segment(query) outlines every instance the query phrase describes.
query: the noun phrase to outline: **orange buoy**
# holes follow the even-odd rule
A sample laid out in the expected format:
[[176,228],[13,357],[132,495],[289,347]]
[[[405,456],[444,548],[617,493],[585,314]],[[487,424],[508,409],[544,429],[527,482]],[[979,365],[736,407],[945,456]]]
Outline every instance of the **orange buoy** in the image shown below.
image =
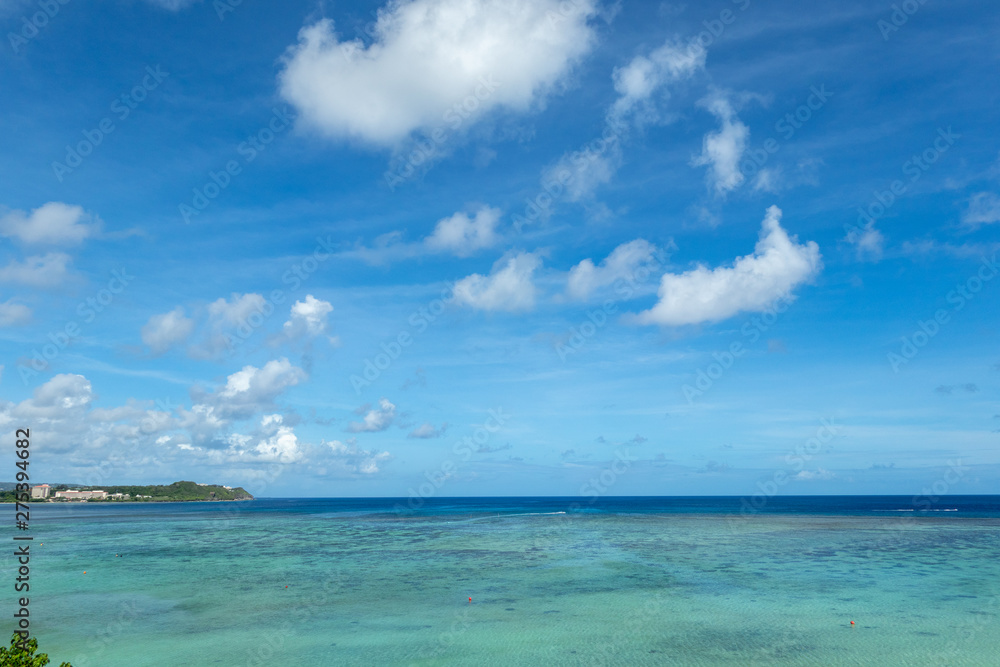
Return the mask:
[[855,625],[855,623],[853,620],[851,621],[850,622],[851,625]]

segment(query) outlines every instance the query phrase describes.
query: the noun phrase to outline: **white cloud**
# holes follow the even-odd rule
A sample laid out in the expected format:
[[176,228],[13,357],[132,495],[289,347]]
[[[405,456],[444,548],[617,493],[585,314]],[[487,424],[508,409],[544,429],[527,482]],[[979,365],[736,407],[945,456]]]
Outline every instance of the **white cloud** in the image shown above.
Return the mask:
[[226,385],[214,393],[198,397],[201,402],[215,409],[216,414],[220,419],[237,418],[245,418],[265,408],[270,407],[277,396],[290,387],[298,384],[306,379],[306,373],[301,369],[294,366],[285,358],[268,361],[261,369],[248,364],[241,370],[228,376]]
[[0,303],[0,327],[12,326],[22,324],[31,319],[32,311],[25,305],[16,303],[12,303],[12,299],[7,301]]
[[[577,0],[571,3],[554,0],[415,0],[390,3],[378,13],[374,43],[366,46],[359,41],[340,41],[329,18],[301,29],[298,43],[289,49],[279,78],[281,95],[298,109],[304,122],[330,137],[353,137],[379,145],[394,145],[414,131],[443,125],[450,120],[449,110],[457,105],[473,121],[497,107],[523,112],[538,105],[595,43],[595,34],[587,22],[596,12],[596,0]],[[452,110],[459,126],[464,117]]]
[[[328,325],[328,316],[334,309],[331,303],[316,298],[311,295],[307,295],[304,301],[296,301],[290,309],[290,319],[283,324],[283,331],[288,340],[302,337],[316,337],[326,333]],[[330,342],[336,342],[336,337],[329,337]]]
[[532,281],[533,273],[541,264],[539,257],[532,253],[520,253],[498,260],[493,266],[490,275],[473,274],[458,281],[452,289],[456,302],[478,309],[490,311],[520,311],[529,310],[534,306],[536,289]]
[[38,420],[61,420],[79,417],[87,411],[94,398],[91,384],[84,376],[76,374],[58,374],[33,391],[33,398],[23,401],[13,409],[12,414],[15,418]]
[[9,237],[15,237],[23,242],[32,244],[72,245],[78,244],[95,232],[96,224],[90,224],[94,219],[78,206],[72,206],[58,202],[50,202],[28,213],[20,210],[13,210],[0,217],[0,234]]
[[23,262],[13,261],[5,267],[0,268],[0,282],[9,282],[22,284],[34,287],[50,288],[60,286],[66,281],[68,274],[68,266],[71,260],[69,255],[59,252],[52,252],[44,255],[27,257]]
[[614,70],[613,75],[614,87],[619,96],[608,111],[608,123],[613,126],[619,126],[629,118],[641,125],[656,119],[657,113],[650,100],[653,94],[667,84],[689,78],[705,67],[706,50],[695,40],[685,46],[669,40],[646,56],[637,56],[628,65]]
[[178,408],[178,423],[180,427],[186,430],[192,441],[199,445],[215,444],[220,432],[229,426],[229,421],[219,415],[213,406],[204,404],[193,404],[190,410],[183,408]]
[[884,246],[884,238],[880,231],[875,228],[873,222],[869,222],[864,228],[854,228],[849,231],[844,239],[855,247],[856,255],[857,259],[876,261],[882,258]]
[[481,249],[491,247],[499,240],[495,229],[502,213],[499,209],[482,205],[471,218],[465,212],[458,212],[451,216],[438,221],[433,234],[424,240],[427,247],[436,251],[449,251],[460,257],[466,257]]
[[[100,464],[105,472],[123,463],[131,469],[140,469],[153,455],[135,443],[142,438],[144,444],[151,444],[147,435],[163,424],[162,413],[142,408],[151,406],[134,401],[117,408],[91,409],[97,398],[89,381],[84,376],[75,374],[61,374],[55,376],[34,390],[32,397],[17,404],[9,403],[0,399],[0,426],[16,427],[30,422],[34,442],[43,444],[35,454],[44,457],[58,457],[58,464],[87,467]],[[120,457],[121,450],[131,448],[128,457]]]
[[273,307],[261,294],[251,293],[244,294],[232,293],[229,299],[220,298],[208,305],[207,329],[202,340],[198,344],[190,346],[188,352],[191,357],[202,359],[217,358],[224,350],[229,349],[234,339],[231,334],[236,328],[246,324],[251,315],[258,313],[262,323],[264,317],[271,314]]
[[374,265],[383,265],[390,262],[425,256],[429,253],[450,253],[459,257],[468,257],[482,249],[494,246],[502,239],[496,230],[502,213],[498,208],[482,205],[471,215],[461,211],[438,221],[433,232],[418,242],[405,242],[403,232],[398,230],[385,233],[375,238],[370,247],[360,245],[339,254],[344,257],[355,257]]
[[719,93],[701,101],[704,106],[720,120],[721,128],[717,131],[706,134],[703,141],[702,153],[693,159],[692,164],[696,166],[709,166],[709,181],[718,195],[723,195],[739,186],[745,179],[739,167],[739,163],[748,142],[749,128],[738,119],[729,99]]
[[656,250],[656,246],[642,239],[637,239],[618,246],[596,267],[591,259],[585,259],[570,270],[567,285],[567,291],[570,297],[576,299],[586,299],[595,290],[612,284],[617,280],[633,276],[636,269],[653,261]]
[[781,180],[781,172],[780,168],[770,169],[772,168],[765,168],[760,170],[754,180],[753,185],[753,190],[768,192],[773,194],[779,192]]
[[392,458],[388,451],[377,452],[360,448],[353,438],[346,443],[336,440],[323,442],[329,449],[336,462],[350,472],[365,474],[374,474],[379,472],[379,464]]
[[276,463],[292,463],[300,461],[304,458],[304,452],[299,445],[298,439],[292,427],[284,424],[281,414],[263,415],[257,429],[253,435],[247,436],[236,434],[230,435],[227,453],[240,459]]
[[553,165],[543,170],[542,177],[543,184],[549,184],[548,189],[558,192],[561,186],[565,188],[564,196],[567,201],[577,202],[590,197],[598,187],[610,181],[616,172],[622,160],[622,150],[616,134],[595,147],[589,146],[581,150],[565,154]]
[[446,423],[439,429],[428,422],[426,422],[414,429],[407,435],[408,438],[417,439],[426,439],[437,438],[444,434],[447,427]]
[[977,227],[981,225],[1000,222],[1000,197],[993,193],[989,192],[981,192],[972,196],[969,201],[968,207],[964,214],[962,219],[964,224],[971,227]]
[[186,340],[193,330],[195,321],[186,317],[183,307],[179,306],[173,310],[169,312],[152,316],[141,330],[142,341],[149,347],[154,354],[161,354],[173,346]]
[[396,406],[384,398],[380,398],[378,407],[370,410],[365,415],[362,422],[351,422],[347,427],[348,432],[356,433],[361,432],[377,432],[386,430],[393,422],[396,416],[395,412]]
[[836,478],[836,474],[828,470],[820,468],[815,471],[802,470],[792,477],[793,480],[799,481],[828,480]]
[[233,293],[229,299],[220,298],[208,305],[209,315],[215,323],[220,324],[237,325],[245,321],[252,312],[265,310],[265,300],[262,295],[254,293],[243,294]]
[[[122,466],[130,471],[151,472],[182,455],[186,463],[221,465],[228,463],[291,463],[304,461],[306,450],[282,415],[268,414],[259,417],[249,434],[228,433],[231,423],[223,412],[233,413],[232,405],[195,404],[189,409],[170,405],[170,400],[153,402],[129,399],[125,405],[95,408],[96,397],[89,381],[81,375],[57,375],[34,391],[33,397],[16,404],[0,400],[0,427],[31,422],[34,441],[46,445],[36,453],[43,457],[59,456],[59,465],[80,470],[81,478],[96,466],[100,466],[95,485]],[[267,366],[259,373],[234,374],[223,392],[230,401],[250,402],[248,395],[255,394],[260,404],[266,403],[283,383],[272,381],[268,388]]]
[[704,67],[705,49],[695,42],[683,47],[668,41],[647,56],[638,56],[625,66],[614,70],[612,77],[615,89],[619,96],[607,111],[605,130],[602,137],[581,150],[564,154],[556,163],[543,170],[542,181],[548,191],[557,190],[569,201],[576,202],[590,197],[598,187],[611,181],[622,161],[622,142],[632,125],[641,127],[660,118],[651,96],[666,85],[688,78]]
[[789,236],[780,225],[781,210],[772,205],[768,210],[753,254],[737,258],[731,267],[708,268],[702,265],[682,274],[664,274],[658,291],[659,302],[652,308],[637,315],[635,319],[638,323],[678,326],[726,319],[742,311],[761,312],[780,297],[785,297],[797,286],[813,277],[820,271],[822,264],[818,246],[815,242],[797,244],[797,238]]

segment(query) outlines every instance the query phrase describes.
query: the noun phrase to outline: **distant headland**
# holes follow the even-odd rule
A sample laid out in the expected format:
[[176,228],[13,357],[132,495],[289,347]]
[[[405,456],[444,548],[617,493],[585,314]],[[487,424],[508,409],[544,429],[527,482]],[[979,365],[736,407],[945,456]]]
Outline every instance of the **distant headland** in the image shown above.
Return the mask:
[[[254,500],[253,496],[241,487],[197,483],[189,481],[179,481],[168,485],[109,485],[97,487],[60,484],[45,484],[30,486],[29,500],[33,502],[158,502],[225,501]],[[18,492],[14,483],[0,483],[0,502],[25,501],[25,489]]]

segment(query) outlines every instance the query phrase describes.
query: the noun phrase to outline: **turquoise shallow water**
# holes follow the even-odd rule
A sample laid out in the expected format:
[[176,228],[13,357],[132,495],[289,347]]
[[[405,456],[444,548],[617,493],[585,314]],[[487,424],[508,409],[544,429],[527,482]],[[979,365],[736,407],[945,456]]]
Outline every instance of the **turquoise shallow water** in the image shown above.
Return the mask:
[[[399,514],[358,501],[256,501],[236,504],[33,506],[32,631],[55,661],[70,660],[75,667],[208,665],[998,665],[996,636],[1000,633],[1000,518],[988,511],[901,517],[888,511],[758,513],[744,518],[716,510],[685,507],[574,511],[557,502],[460,505]],[[2,561],[4,577],[14,578],[11,558]]]

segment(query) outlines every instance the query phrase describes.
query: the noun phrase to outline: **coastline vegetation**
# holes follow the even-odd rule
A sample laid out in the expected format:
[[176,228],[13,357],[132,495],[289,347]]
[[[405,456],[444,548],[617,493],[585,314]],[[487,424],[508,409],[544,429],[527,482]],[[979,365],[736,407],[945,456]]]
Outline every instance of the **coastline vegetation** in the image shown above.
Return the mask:
[[[60,484],[51,486],[52,495],[46,500],[34,499],[33,502],[60,501],[52,497],[57,491],[70,490],[88,491],[93,490],[102,490],[108,493],[108,499],[89,499],[85,502],[160,502],[252,500],[253,496],[241,487],[227,488],[220,485],[202,485],[189,481],[180,481],[167,485],[123,485],[75,486]],[[3,483],[0,487],[0,502],[14,502],[18,500],[16,491],[12,488],[13,484]],[[124,498],[111,498],[116,494],[125,494]],[[25,493],[21,492],[20,502],[24,502]]]
[[[38,648],[38,640],[33,637],[26,641],[16,632],[12,636],[10,648],[0,646],[0,667],[44,667],[51,662],[47,654],[34,655]],[[62,662],[59,667],[73,667],[69,662]]]

